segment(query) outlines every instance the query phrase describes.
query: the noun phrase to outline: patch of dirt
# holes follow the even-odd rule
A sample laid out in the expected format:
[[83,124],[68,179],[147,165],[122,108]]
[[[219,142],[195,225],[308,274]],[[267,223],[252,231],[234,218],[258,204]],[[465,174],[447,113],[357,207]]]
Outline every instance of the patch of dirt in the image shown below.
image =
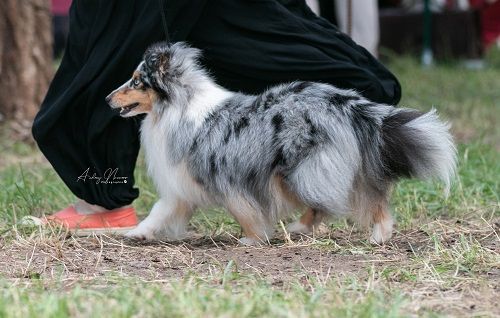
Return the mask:
[[[243,273],[253,274],[274,284],[279,285],[291,280],[312,275],[319,278],[326,278],[332,275],[364,275],[372,264],[385,264],[403,262],[412,251],[408,244],[395,240],[390,244],[371,251],[372,247],[365,244],[365,234],[336,230],[334,237],[329,233],[319,238],[296,236],[292,237],[293,241],[286,238],[274,239],[269,246],[255,247],[239,246],[235,238],[227,237],[211,238],[196,236],[183,242],[171,243],[160,242],[142,243],[117,237],[106,236],[82,238],[59,236],[30,240],[14,240],[2,247],[2,242],[0,238],[0,276],[12,279],[28,280],[34,278],[59,279],[63,277],[69,280],[89,279],[116,273],[124,276],[137,277],[145,281],[156,280],[177,279],[191,273],[206,277],[215,277],[226,270],[227,265],[232,261],[233,270]],[[413,242],[415,250],[422,241],[419,237],[417,242]]]
[[461,269],[458,265],[443,276],[432,266],[440,264],[436,250],[436,236],[439,241],[439,248],[452,252],[466,235],[497,256],[499,249],[499,223],[493,220],[488,228],[481,224],[462,220],[449,222],[437,221],[429,223],[417,230],[401,231],[385,246],[371,246],[366,243],[366,234],[346,229],[326,230],[313,237],[293,236],[274,239],[269,246],[255,247],[238,246],[236,239],[229,235],[213,238],[194,236],[183,242],[172,243],[160,242],[142,243],[117,237],[107,236],[80,238],[62,235],[36,236],[13,239],[0,238],[0,276],[16,284],[27,284],[39,278],[52,282],[65,289],[71,288],[76,284],[90,284],[100,277],[110,284],[109,277],[132,277],[147,282],[168,282],[180,280],[192,274],[214,284],[220,284],[225,273],[251,274],[279,288],[297,281],[307,286],[311,279],[325,283],[331,279],[355,276],[362,283],[402,291],[410,301],[406,306],[411,312],[417,313],[421,310],[434,310],[454,315],[479,315],[500,312],[500,307],[496,301],[500,295],[500,266],[493,264],[474,271]]
[[[255,274],[275,284],[280,284],[291,279],[296,279],[298,275],[326,275],[330,272],[354,274],[364,270],[372,261],[388,261],[376,255],[359,255],[339,254],[324,248],[315,247],[310,244],[277,245],[258,247],[245,247],[236,245],[234,241],[225,240],[196,239],[188,242],[173,244],[159,242],[144,244],[113,237],[70,238],[58,243],[52,242],[25,244],[18,242],[0,250],[0,274],[5,277],[14,279],[47,278],[65,277],[69,279],[87,279],[107,275],[111,272],[126,276],[138,277],[146,281],[180,278],[190,273],[194,273],[206,277],[223,272],[231,260],[238,272]],[[393,262],[400,259],[392,257]]]
[[[229,237],[208,238],[195,235],[186,241],[174,243],[159,242],[143,243],[112,236],[96,236],[83,238],[61,235],[4,241],[0,237],[0,276],[10,279],[28,280],[33,278],[85,280],[115,273],[125,276],[136,277],[146,281],[180,278],[191,273],[206,277],[223,272],[232,260],[235,269],[243,273],[254,274],[274,284],[281,284],[304,275],[312,275],[322,278],[335,274],[363,276],[367,274],[367,269],[373,266],[395,266],[407,264],[409,258],[433,250],[434,244],[430,235],[422,230],[398,232],[388,245],[374,247],[367,244],[365,234],[346,230],[331,231],[323,229],[319,236],[312,237],[294,236],[274,239],[270,245],[259,247],[239,246],[235,238]],[[477,238],[484,247],[496,250],[499,243],[493,236],[487,235],[484,240],[479,234]],[[445,245],[455,244],[466,229],[461,229],[456,233],[447,233],[441,243]]]

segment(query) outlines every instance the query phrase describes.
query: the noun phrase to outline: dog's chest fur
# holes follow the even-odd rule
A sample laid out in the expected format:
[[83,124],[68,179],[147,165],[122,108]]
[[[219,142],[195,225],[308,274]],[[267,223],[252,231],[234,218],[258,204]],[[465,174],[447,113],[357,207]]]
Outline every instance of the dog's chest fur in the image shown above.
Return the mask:
[[215,107],[230,96],[229,92],[209,87],[203,87],[198,95],[192,99],[188,108],[170,106],[162,114],[150,114],[143,120],[141,128],[141,142],[144,148],[148,171],[161,197],[172,193],[184,200],[198,204],[205,204],[210,203],[204,190],[198,182],[194,180],[188,167],[187,156],[198,129],[213,107]]
[[187,201],[199,203],[204,196],[201,189],[191,177],[187,170],[187,166],[184,158],[180,158],[181,144],[182,140],[172,140],[168,138],[172,131],[176,127],[172,127],[172,121],[165,117],[156,120],[153,116],[147,116],[143,121],[141,129],[141,141],[144,148],[145,156],[149,175],[151,176],[159,193],[160,197],[174,194],[179,197]]

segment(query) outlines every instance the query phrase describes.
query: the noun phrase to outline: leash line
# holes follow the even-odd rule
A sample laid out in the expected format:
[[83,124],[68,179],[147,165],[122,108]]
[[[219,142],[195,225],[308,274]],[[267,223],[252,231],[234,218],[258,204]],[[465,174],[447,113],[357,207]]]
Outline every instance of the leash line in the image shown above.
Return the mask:
[[165,9],[164,5],[166,1],[167,0],[158,0],[159,5],[160,7],[160,11],[162,20],[162,24],[165,35],[165,39],[167,43],[171,41],[170,40],[168,29],[167,21],[165,13]]

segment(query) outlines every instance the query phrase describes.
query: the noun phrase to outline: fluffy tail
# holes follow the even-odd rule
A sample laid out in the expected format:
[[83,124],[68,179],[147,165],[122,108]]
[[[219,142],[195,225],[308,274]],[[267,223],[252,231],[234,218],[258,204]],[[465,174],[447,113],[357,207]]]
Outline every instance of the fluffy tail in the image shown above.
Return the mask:
[[394,108],[388,116],[383,119],[382,130],[381,156],[384,167],[384,173],[388,178],[414,177],[425,179],[436,177],[444,182],[446,186],[446,196],[449,192],[450,182],[456,171],[456,148],[449,130],[450,124],[440,121],[434,109],[426,113],[421,113],[412,109]]

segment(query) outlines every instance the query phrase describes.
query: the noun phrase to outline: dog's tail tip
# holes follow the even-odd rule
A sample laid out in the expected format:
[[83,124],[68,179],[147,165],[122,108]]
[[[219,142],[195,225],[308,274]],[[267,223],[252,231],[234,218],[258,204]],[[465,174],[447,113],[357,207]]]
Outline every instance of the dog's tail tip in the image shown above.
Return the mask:
[[445,184],[444,195],[448,197],[452,181],[456,175],[457,157],[457,150],[450,131],[451,125],[447,122],[440,120],[435,107],[425,114],[411,109],[397,108],[383,120],[382,158],[386,168],[393,177],[416,177],[421,179],[438,178]]

